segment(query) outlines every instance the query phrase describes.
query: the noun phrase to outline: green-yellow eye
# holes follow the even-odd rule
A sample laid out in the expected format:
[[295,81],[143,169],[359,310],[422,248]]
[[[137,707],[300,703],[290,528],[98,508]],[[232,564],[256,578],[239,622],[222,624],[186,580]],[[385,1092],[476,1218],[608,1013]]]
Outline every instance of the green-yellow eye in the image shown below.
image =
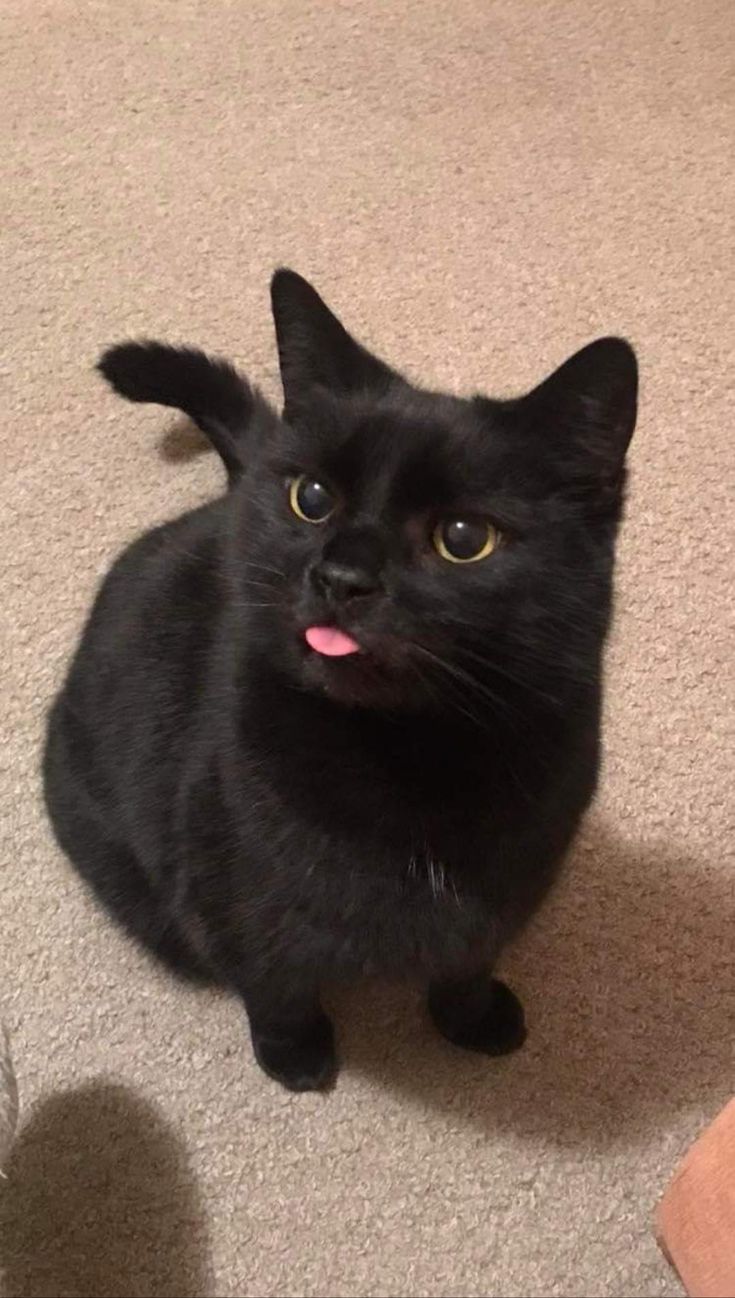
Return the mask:
[[499,534],[492,524],[484,520],[458,518],[441,521],[434,530],[433,539],[434,546],[441,557],[453,563],[467,563],[476,562],[489,556],[495,549],[499,541]]
[[335,500],[329,490],[320,482],[305,475],[300,475],[289,483],[289,502],[292,510],[302,520],[315,524],[325,523],[335,509]]

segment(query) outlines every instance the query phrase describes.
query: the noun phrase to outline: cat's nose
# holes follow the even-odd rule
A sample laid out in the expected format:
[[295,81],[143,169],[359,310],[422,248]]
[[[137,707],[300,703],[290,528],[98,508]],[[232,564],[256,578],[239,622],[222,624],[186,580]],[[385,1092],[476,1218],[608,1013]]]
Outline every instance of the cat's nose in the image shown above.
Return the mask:
[[323,560],[312,569],[311,578],[313,584],[319,594],[331,601],[342,603],[352,599],[372,594],[380,588],[381,583],[378,575],[363,567],[344,563],[334,560]]
[[320,595],[334,602],[342,602],[373,594],[382,587],[382,578],[386,555],[382,541],[373,529],[355,527],[342,530],[328,542],[319,561],[311,570],[311,582]]

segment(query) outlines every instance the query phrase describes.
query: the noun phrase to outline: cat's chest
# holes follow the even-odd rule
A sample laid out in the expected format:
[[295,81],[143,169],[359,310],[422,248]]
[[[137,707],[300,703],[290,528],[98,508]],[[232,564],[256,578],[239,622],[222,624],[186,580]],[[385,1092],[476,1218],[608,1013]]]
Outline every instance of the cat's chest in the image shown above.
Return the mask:
[[476,880],[425,841],[387,845],[367,839],[340,844],[331,837],[327,852],[318,840],[311,844],[311,860],[305,878],[295,886],[289,920],[301,931],[301,945],[312,946],[318,959],[333,968],[336,973],[401,973],[412,967],[435,969],[461,964],[487,935],[493,921]]
[[400,862],[391,873],[378,869],[368,859],[343,863],[320,890],[318,886],[300,909],[299,917],[305,935],[311,935],[321,958],[338,973],[401,973],[410,968],[435,969],[461,963],[476,948],[488,931],[488,916],[477,895],[469,890],[447,865],[430,855],[416,854]]
[[220,922],[238,929],[246,948],[267,931],[284,961],[329,968],[335,975],[372,972],[401,973],[413,967],[435,969],[460,964],[485,936],[491,923],[481,890],[481,877],[488,847],[479,848],[478,823],[470,816],[458,817],[448,808],[433,820],[396,798],[384,798],[380,804],[351,803],[345,808],[329,789],[320,799],[304,803],[262,782],[238,800],[236,812],[220,794],[214,800],[210,773],[209,794],[196,820],[195,841],[186,833],[199,877],[205,868],[209,876],[199,894],[220,897]]

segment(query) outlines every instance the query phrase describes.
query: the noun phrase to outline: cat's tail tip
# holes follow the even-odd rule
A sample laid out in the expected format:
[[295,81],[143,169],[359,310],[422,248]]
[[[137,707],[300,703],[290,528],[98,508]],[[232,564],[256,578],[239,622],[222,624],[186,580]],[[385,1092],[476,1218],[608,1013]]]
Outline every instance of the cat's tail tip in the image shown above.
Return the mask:
[[211,416],[231,422],[248,418],[252,410],[253,398],[250,386],[228,361],[209,356],[200,350],[188,347],[176,347],[153,340],[144,339],[115,344],[104,351],[97,362],[96,368],[118,394],[134,402],[155,403],[182,409],[193,418],[197,419]]
[[103,352],[95,367],[118,394],[132,402],[159,404],[181,410],[206,434],[223,460],[231,482],[242,473],[241,443],[254,411],[255,397],[250,385],[228,361],[208,356],[202,351],[186,347],[174,347],[151,339],[115,344]]

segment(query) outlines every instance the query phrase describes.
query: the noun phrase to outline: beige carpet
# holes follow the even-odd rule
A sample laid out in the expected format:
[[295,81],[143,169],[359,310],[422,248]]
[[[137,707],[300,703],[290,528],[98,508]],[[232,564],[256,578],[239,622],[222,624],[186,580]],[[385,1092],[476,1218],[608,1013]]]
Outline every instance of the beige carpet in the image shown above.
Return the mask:
[[[733,0],[1,0],[4,125],[2,476],[4,817],[0,887],[0,996],[13,1032],[26,1120],[0,1199],[1,1242],[8,1295],[674,1295],[680,1290],[651,1237],[651,1211],[680,1154],[733,1090],[733,865],[728,834],[728,565],[727,487],[732,474],[732,81],[727,80],[735,39]],[[234,356],[273,394],[278,390],[266,284],[275,263],[291,264],[312,278],[356,331],[415,376],[453,388],[504,391],[529,383],[598,332],[624,331],[639,347],[644,383],[629,514],[620,549],[618,617],[609,656],[605,781],[559,893],[506,963],[527,1001],[532,1035],[523,1054],[500,1063],[463,1056],[432,1036],[412,992],[375,987],[336,1006],[345,1068],[334,1095],[294,1098],[254,1068],[238,1003],[169,982],[94,910],[51,841],[38,798],[38,746],[43,716],[96,583],[118,549],[138,531],[213,494],[222,481],[213,457],[194,455],[173,415],[116,402],[90,371],[100,345],[139,332],[195,342]]]

